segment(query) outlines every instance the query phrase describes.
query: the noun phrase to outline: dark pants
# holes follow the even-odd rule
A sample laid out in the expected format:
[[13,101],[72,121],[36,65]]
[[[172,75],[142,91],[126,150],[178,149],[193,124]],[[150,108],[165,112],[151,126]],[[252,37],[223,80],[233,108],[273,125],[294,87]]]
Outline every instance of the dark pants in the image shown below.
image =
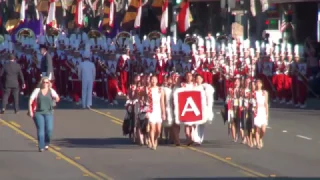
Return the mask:
[[14,105],[15,111],[19,111],[19,88],[4,88],[4,93],[2,103],[2,109],[5,110],[8,103],[8,99],[11,93],[12,92],[14,99]]
[[34,116],[34,120],[36,124],[37,129],[37,133],[39,149],[44,149],[45,147],[46,146],[50,144],[51,137],[53,128],[53,114],[51,113],[45,114],[41,114],[36,112]]

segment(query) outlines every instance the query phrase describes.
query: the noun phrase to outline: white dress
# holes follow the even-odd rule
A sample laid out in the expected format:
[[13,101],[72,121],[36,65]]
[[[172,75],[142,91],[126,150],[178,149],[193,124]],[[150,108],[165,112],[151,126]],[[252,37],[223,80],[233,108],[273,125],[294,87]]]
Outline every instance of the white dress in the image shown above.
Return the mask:
[[254,125],[260,128],[261,127],[268,124],[267,115],[267,110],[265,106],[266,98],[267,97],[263,94],[266,92],[262,91],[256,91],[256,99],[257,113],[255,118],[254,119]]
[[[152,102],[152,112],[150,112],[148,116],[149,116],[149,122],[153,124],[162,123],[161,105],[161,91],[162,89],[158,87],[154,87],[154,88],[147,89],[149,90],[147,91],[151,90]],[[150,92],[146,92],[148,93]]]

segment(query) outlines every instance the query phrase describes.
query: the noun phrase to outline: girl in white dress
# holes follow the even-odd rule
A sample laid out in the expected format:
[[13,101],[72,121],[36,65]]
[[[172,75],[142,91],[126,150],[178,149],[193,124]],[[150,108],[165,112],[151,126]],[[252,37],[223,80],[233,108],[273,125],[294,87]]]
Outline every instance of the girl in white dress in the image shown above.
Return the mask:
[[262,138],[264,137],[268,123],[269,108],[268,105],[268,92],[262,89],[263,85],[261,80],[257,80],[256,83],[256,87],[255,96],[256,106],[254,122],[255,128],[255,133],[257,144],[257,148],[260,149],[263,147],[263,142]]
[[165,121],[166,117],[165,104],[164,92],[162,88],[158,86],[157,85],[158,81],[157,76],[152,76],[151,78],[150,87],[147,87],[146,91],[147,101],[147,102],[149,106],[149,111],[147,116],[149,120],[150,130],[150,142],[149,147],[154,150],[155,150],[158,144],[158,139],[160,135],[161,131],[162,120],[164,119]]

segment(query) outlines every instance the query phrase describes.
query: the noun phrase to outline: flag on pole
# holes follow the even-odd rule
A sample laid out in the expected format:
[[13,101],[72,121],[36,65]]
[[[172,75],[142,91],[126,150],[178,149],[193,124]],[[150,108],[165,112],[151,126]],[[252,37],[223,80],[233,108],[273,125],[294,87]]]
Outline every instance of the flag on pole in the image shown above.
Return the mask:
[[133,29],[134,27],[135,21],[138,14],[138,10],[140,6],[141,5],[140,0],[131,0],[130,3],[130,4],[125,14],[121,24],[122,29],[129,31]]
[[20,10],[20,21],[24,22],[25,20],[25,18],[26,14],[25,16],[26,12],[25,14],[26,10],[26,0],[22,0]]
[[56,11],[56,4],[55,0],[51,0],[49,1],[50,3],[48,13],[47,21],[46,22],[47,26],[55,28],[57,27],[56,19],[55,15]]
[[184,0],[180,5],[181,10],[180,11],[178,15],[178,31],[182,33],[186,32],[190,27],[190,24],[193,20],[192,16],[190,12],[189,6],[189,2],[188,0]]
[[139,4],[137,16],[136,16],[134,24],[134,28],[140,28],[141,23],[142,9],[143,5],[142,4],[142,0],[139,0]]
[[164,0],[164,3],[162,9],[162,14],[160,24],[161,33],[166,34],[168,26],[168,0]]
[[114,0],[105,0],[104,3],[104,12],[102,21],[100,21],[99,26],[99,27],[101,26],[103,30],[109,32],[114,26],[114,21],[115,7]]
[[84,22],[84,16],[83,11],[84,7],[83,0],[77,0],[76,8],[75,19],[75,23],[78,27],[82,27]]

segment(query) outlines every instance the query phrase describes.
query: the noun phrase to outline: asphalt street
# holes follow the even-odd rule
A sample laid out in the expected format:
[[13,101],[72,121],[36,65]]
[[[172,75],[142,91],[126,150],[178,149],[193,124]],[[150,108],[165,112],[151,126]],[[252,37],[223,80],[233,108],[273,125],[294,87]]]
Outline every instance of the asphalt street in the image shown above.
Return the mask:
[[[227,133],[227,128],[223,124],[219,111],[220,107],[218,102],[215,108],[215,120],[213,124],[206,126],[205,142],[202,146],[190,147],[176,147],[168,145],[162,145],[155,151],[131,143],[126,137],[122,136],[121,123],[125,113],[122,105],[111,107],[101,100],[95,99],[93,110],[83,110],[74,104],[66,101],[60,102],[55,112],[55,119],[52,146],[48,152],[38,153],[36,145],[36,132],[33,120],[26,116],[26,110],[21,110],[19,114],[14,114],[9,110],[1,116],[0,125],[0,179],[12,180],[35,179],[125,179],[168,179],[172,178],[207,179],[235,178],[256,179],[264,177],[320,177],[320,158],[319,154],[320,146],[320,111],[313,108],[303,110],[286,107],[277,107],[271,108],[269,127],[265,139],[263,150],[252,149],[239,143],[233,143]],[[24,99],[20,106],[26,108],[26,99]]]

